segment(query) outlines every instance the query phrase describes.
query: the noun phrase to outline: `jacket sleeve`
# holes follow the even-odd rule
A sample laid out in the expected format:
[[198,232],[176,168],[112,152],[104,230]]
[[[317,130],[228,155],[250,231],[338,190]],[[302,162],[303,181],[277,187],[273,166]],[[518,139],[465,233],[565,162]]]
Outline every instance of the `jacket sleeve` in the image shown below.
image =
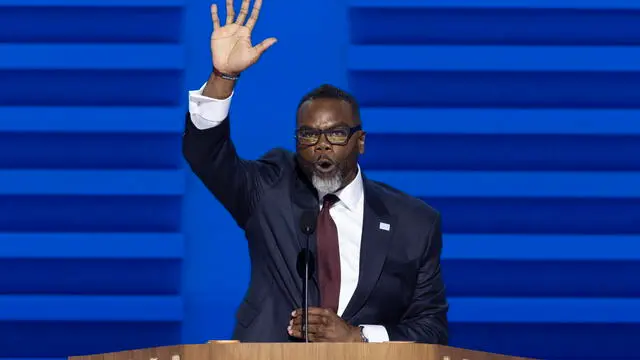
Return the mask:
[[277,181],[282,171],[282,151],[273,150],[257,160],[246,160],[239,157],[230,135],[230,120],[228,115],[218,126],[202,130],[196,128],[190,119],[190,115],[187,111],[182,144],[183,155],[192,171],[232,216],[238,225],[243,228],[260,199],[264,188]]
[[441,219],[439,213],[435,219],[430,232],[427,236],[428,244],[422,258],[412,302],[408,308],[399,324],[386,327],[391,341],[412,341],[424,343],[447,345],[448,341],[448,323],[447,316],[448,306],[445,294],[445,287],[442,279],[440,259],[442,246]]

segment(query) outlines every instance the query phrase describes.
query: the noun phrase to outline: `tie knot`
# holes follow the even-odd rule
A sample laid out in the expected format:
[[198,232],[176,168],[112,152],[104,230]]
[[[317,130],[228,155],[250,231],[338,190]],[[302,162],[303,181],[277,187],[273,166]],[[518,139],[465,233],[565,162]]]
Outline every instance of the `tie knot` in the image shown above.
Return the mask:
[[323,208],[325,207],[329,208],[339,201],[339,199],[336,195],[332,194],[328,194],[324,196],[323,201]]

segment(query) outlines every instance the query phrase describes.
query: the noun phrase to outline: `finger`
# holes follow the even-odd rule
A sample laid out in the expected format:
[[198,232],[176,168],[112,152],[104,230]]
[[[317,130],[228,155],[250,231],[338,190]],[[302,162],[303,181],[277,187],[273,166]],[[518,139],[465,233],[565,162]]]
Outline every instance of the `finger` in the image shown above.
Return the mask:
[[216,4],[212,4],[211,7],[211,14],[214,30],[218,29],[220,27],[220,23],[217,10],[217,6]]
[[[305,334],[299,329],[291,329],[288,333],[290,334],[289,335],[296,338],[303,339],[305,338]],[[320,339],[320,337],[316,335],[309,332],[308,337],[309,335],[309,340],[313,342],[317,341],[319,341],[315,339]]]
[[296,338],[304,339],[304,335],[300,329],[293,328],[289,328],[288,331],[289,335]]
[[317,337],[320,335],[325,333],[326,331],[326,329],[324,325],[322,324],[309,324],[308,329],[308,333]]
[[[308,309],[308,313],[311,314],[320,314],[318,315],[326,314],[327,310],[322,308],[316,307],[309,307]],[[294,310],[291,315],[293,317],[301,316],[305,313],[303,308],[299,308],[299,309]],[[268,40],[262,41],[265,42],[270,39],[266,39]]]
[[[328,319],[325,317],[321,315],[315,314],[309,314],[309,325],[324,325],[328,323]],[[302,325],[304,322],[304,316],[300,316],[293,319],[290,323],[294,326],[298,327]]]
[[258,18],[262,3],[262,0],[255,0],[255,2],[250,16],[245,26],[248,27],[252,31],[254,27],[258,19]]
[[326,316],[336,315],[335,312],[325,308],[313,308],[313,313]]
[[[316,341],[313,339],[320,339],[322,338],[323,330],[317,327],[309,326],[308,332],[309,338],[309,340]],[[288,333],[289,335],[294,337],[303,339],[305,338],[305,334],[304,330],[300,327],[288,327]]]
[[239,14],[235,22],[236,24],[243,25],[244,22],[248,14],[249,10],[249,8],[250,0],[243,0]]
[[[337,316],[337,314],[331,310],[323,308],[315,307],[310,307],[308,311],[309,311],[309,314],[313,314],[325,316]],[[296,310],[295,314],[302,314],[304,310]],[[270,38],[262,42],[264,43],[267,42],[271,39],[276,40],[275,38]],[[258,46],[261,44],[257,45]]]
[[[311,314],[320,315],[326,315],[328,311],[322,308],[314,307],[310,307],[308,308],[308,312],[311,316]],[[304,309],[296,309],[291,314],[292,318],[300,317],[304,315]]]
[[326,329],[323,327],[314,326],[310,326],[308,332],[309,340],[313,342],[321,342],[326,341]]
[[256,50],[258,55],[260,56],[268,49],[277,42],[277,38],[268,38],[263,41],[254,47],[255,51]]
[[225,25],[229,25],[229,24],[233,23],[233,18],[235,17],[235,13],[233,5],[233,0],[227,0],[226,3],[226,7],[227,15]]

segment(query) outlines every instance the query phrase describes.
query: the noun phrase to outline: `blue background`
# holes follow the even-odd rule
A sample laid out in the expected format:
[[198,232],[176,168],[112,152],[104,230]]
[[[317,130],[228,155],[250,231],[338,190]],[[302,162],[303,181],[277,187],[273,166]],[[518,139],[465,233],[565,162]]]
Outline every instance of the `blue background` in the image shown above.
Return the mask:
[[[291,148],[296,103],[305,92],[325,82],[350,89],[361,102],[368,142],[362,165],[369,175],[424,199],[442,212],[444,224],[443,268],[451,304],[450,329],[452,346],[549,359],[631,359],[640,334],[640,86],[640,3],[633,0],[266,0],[254,34],[255,42],[274,35],[280,40],[259,63],[242,75],[233,103],[233,135],[242,156],[255,158],[276,145]],[[195,343],[230,337],[235,309],[247,287],[249,266],[245,240],[230,217],[186,168],[180,150],[187,90],[200,87],[210,71],[209,38],[211,26],[208,1],[193,0],[0,0],[0,359],[49,358],[180,343]]]

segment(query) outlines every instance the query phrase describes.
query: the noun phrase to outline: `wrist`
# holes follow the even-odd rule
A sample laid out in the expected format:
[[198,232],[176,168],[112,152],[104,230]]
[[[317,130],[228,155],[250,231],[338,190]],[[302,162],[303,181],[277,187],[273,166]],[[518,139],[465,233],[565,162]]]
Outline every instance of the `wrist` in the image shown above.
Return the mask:
[[363,336],[362,331],[363,331],[362,327],[358,326],[354,326],[352,330],[352,338],[353,342],[366,342]]
[[212,72],[214,76],[227,80],[234,81],[238,80],[240,78],[241,72],[234,72],[222,70],[219,69],[214,66]]
[[226,99],[232,94],[237,80],[232,80],[226,79],[212,72],[203,90],[202,95],[208,97],[221,100]]

